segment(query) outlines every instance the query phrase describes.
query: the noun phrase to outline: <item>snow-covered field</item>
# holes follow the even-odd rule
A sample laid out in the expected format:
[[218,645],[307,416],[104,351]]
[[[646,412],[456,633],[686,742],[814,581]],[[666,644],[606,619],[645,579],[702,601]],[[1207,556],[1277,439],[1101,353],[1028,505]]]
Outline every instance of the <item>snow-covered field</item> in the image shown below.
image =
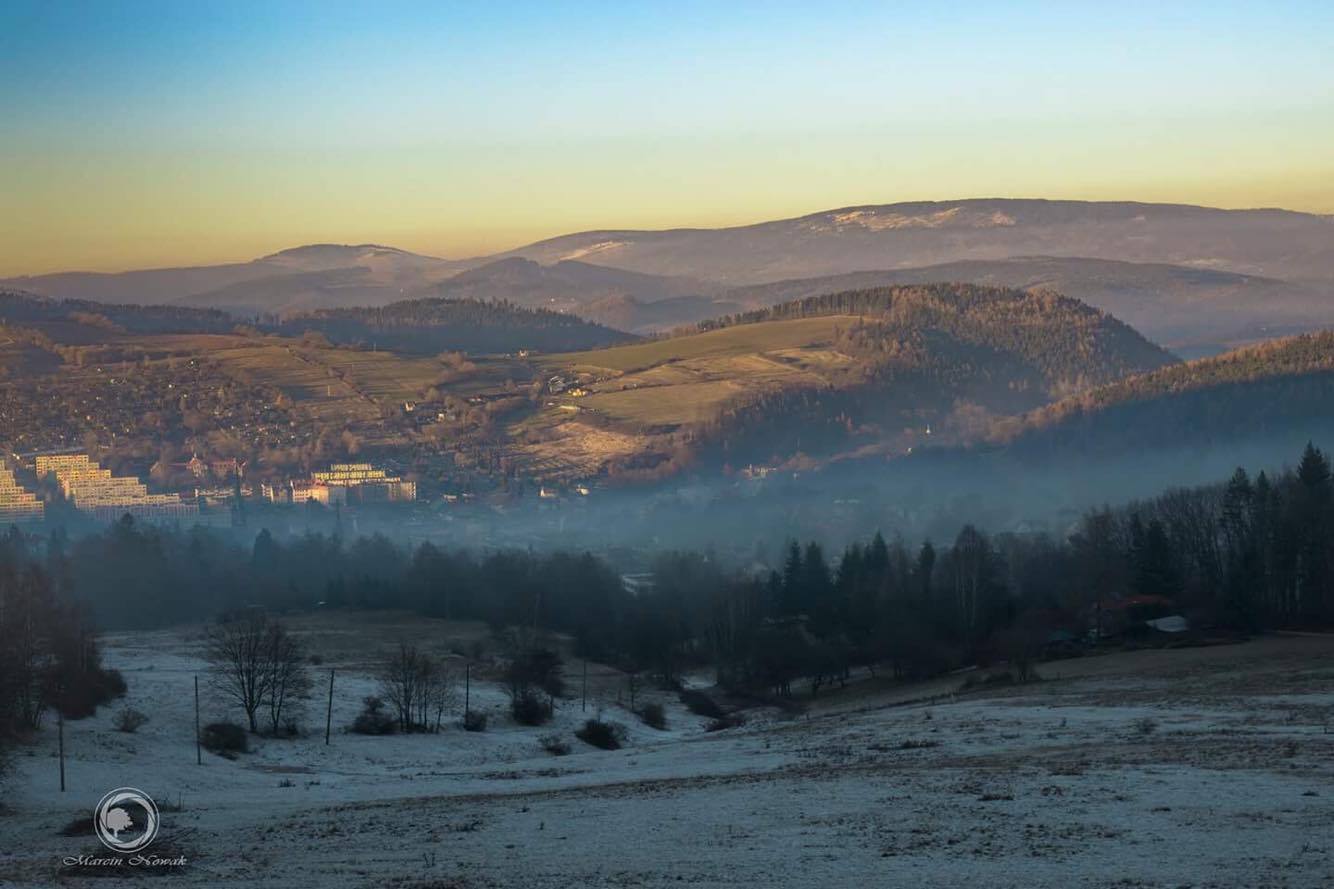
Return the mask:
[[[200,673],[198,629],[108,637],[105,661],[124,672],[130,689],[126,702],[151,715],[135,735],[112,730],[117,704],[66,728],[67,792],[59,793],[54,725],[17,757],[0,816],[0,884],[47,885],[86,878],[60,863],[65,856],[99,852],[94,838],[61,836],[61,829],[115,786],[142,787],[164,807],[161,847],[180,849],[190,863],[160,876],[122,876],[120,884],[285,887],[827,886],[1020,887],[1334,887],[1334,637],[1272,637],[1236,646],[1120,654],[1046,664],[1039,683],[911,703],[958,687],[958,677],[911,687],[870,679],[824,696],[798,716],[752,711],[743,727],[712,733],[670,696],[645,693],[668,705],[669,730],[648,729],[616,701],[623,679],[594,667],[588,712],[580,711],[580,664],[566,665],[574,697],[561,703],[553,726],[518,728],[502,715],[505,699],[492,679],[474,681],[471,704],[494,712],[487,733],[466,733],[452,724],[439,735],[364,737],[343,732],[375,684],[368,672],[376,647],[403,633],[447,647],[481,631],[390,615],[323,615],[300,624],[323,661],[302,739],[256,741],[254,751],[233,761],[205,753],[202,767],[194,761],[193,675]],[[631,743],[619,752],[599,751],[573,739],[574,727],[598,710],[627,727]],[[323,685],[330,667],[337,668],[332,745],[323,744]],[[542,751],[537,738],[554,731],[571,742],[573,753],[559,758]],[[229,714],[204,681],[204,720]]]

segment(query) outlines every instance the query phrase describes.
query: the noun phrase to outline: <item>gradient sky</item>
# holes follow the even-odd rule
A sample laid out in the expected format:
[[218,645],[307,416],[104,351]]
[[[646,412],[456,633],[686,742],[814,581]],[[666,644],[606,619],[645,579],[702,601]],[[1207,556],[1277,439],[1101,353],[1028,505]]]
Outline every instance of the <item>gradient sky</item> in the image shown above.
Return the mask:
[[985,3],[421,3],[5,3],[0,3],[0,275],[79,268],[101,270],[246,259],[300,243],[372,241],[443,256],[473,255],[585,228],[736,224],[858,203],[993,196],[1160,200],[1334,212],[1334,2]]

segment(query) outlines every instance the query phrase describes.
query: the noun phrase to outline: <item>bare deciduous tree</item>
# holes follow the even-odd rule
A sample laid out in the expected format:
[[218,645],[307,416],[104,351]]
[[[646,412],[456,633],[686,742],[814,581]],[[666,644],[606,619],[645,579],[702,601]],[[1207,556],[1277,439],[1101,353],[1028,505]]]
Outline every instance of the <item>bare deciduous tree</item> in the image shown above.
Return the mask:
[[381,695],[394,708],[401,730],[439,730],[445,712],[455,698],[453,678],[445,663],[405,642],[400,642],[398,647],[384,662],[381,669]]
[[217,624],[208,633],[207,659],[211,662],[214,686],[223,694],[235,702],[246,713],[250,732],[258,733],[257,713],[266,700],[274,677],[270,659],[272,640],[272,620],[260,610],[249,610]]
[[283,723],[284,717],[290,719],[297,715],[310,690],[312,683],[304,664],[305,656],[304,649],[299,640],[290,634],[282,623],[272,622],[269,630],[266,651],[269,672],[267,706],[271,732],[277,736]]

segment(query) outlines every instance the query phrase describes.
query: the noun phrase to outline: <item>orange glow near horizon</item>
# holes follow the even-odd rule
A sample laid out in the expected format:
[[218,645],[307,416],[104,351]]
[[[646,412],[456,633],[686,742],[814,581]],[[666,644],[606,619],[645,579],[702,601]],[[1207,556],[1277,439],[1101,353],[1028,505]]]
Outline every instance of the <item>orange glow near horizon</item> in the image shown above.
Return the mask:
[[450,5],[337,6],[318,16],[242,0],[204,11],[188,4],[156,10],[130,3],[62,10],[59,4],[0,9],[0,99],[6,130],[0,145],[0,276],[75,270],[105,271],[242,261],[301,244],[374,242],[447,258],[483,255],[579,230],[747,224],[855,204],[993,197],[1155,201],[1334,213],[1334,4],[1286,0],[1255,6],[1193,2],[1122,7],[971,0],[948,6],[851,2],[815,10],[799,4],[580,4],[579,16],[560,4],[528,4],[505,14]]

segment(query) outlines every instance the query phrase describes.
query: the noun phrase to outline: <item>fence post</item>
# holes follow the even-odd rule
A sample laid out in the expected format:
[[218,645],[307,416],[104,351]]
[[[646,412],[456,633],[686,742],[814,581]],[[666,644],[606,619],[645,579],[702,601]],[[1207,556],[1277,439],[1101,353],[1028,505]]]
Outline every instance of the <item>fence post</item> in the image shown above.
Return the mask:
[[202,752],[200,722],[200,705],[198,675],[196,674],[194,678],[195,727],[196,733],[196,743],[197,765],[202,765]]
[[63,732],[63,714],[57,706],[58,724],[59,773],[60,775],[60,791],[63,793],[66,789],[65,762]]
[[325,742],[327,747],[330,743],[332,707],[335,671],[332,667],[330,673],[328,700],[326,719],[326,737]]

